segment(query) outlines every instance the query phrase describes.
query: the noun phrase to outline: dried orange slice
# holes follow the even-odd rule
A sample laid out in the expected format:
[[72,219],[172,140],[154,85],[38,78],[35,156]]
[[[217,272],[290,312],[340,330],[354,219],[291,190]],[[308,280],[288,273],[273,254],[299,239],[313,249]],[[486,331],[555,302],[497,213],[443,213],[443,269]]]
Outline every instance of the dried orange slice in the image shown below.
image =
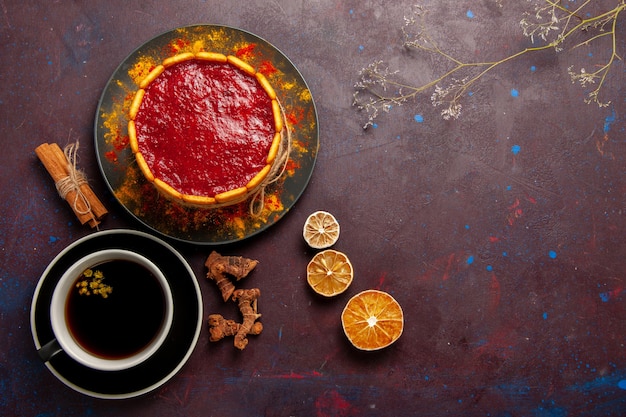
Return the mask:
[[308,216],[304,224],[303,236],[308,245],[315,249],[324,249],[330,247],[338,240],[340,232],[340,228],[339,224],[333,215],[325,211],[317,211]]
[[307,266],[307,282],[315,292],[326,297],[331,297],[343,293],[349,286],[353,279],[353,268],[348,258],[344,253],[330,249],[327,249],[315,255]]
[[401,336],[404,326],[403,311],[399,304],[392,296],[385,292],[377,290],[366,290],[356,295],[349,300],[342,313],[341,320],[344,332],[352,344],[359,349],[369,351],[381,349],[390,345]]

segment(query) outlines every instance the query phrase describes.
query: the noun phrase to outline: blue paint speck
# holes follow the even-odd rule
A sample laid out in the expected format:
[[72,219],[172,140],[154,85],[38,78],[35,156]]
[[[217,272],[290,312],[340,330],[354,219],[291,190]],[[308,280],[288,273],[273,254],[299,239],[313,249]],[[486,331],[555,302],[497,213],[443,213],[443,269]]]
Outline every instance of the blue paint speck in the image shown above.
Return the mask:
[[608,292],[604,292],[599,294],[600,297],[603,302],[608,302],[610,299],[610,293]]
[[467,224],[464,226],[466,230],[469,230],[470,229],[470,225]]
[[512,186],[510,185],[509,184],[506,188],[507,191],[511,191],[512,190]]
[[502,251],[502,256],[505,257],[509,256],[508,255],[508,254],[505,250],[503,253]]
[[474,13],[471,10],[467,10],[466,15],[467,17],[471,19],[475,17]]
[[542,314],[543,320],[547,320],[548,318],[548,314],[549,313],[545,312]]
[[467,264],[470,265],[474,262],[474,257],[470,255],[467,259]]
[[623,390],[626,390],[626,380],[620,380],[618,383],[618,387]]
[[519,91],[516,89],[511,89],[511,96],[514,97],[518,97],[519,95]]
[[536,417],[567,417],[568,413],[566,409],[559,407],[557,407],[552,403],[544,407],[545,406],[541,406],[533,410],[532,414]]
[[556,259],[557,255],[556,251],[551,250],[550,252],[549,250],[549,257],[552,259]]
[[608,133],[610,129],[612,124],[616,121],[616,114],[614,110],[613,110],[611,115],[606,117],[605,120],[604,124],[604,128],[603,128],[605,133]]
[[414,120],[419,123],[423,123],[424,121],[423,115],[419,114],[417,114],[414,116]]
[[58,241],[60,239],[57,237],[53,236],[49,236],[49,243],[54,243]]
[[511,152],[515,155],[520,154],[518,153],[522,150],[521,149],[520,145],[513,145],[511,148]]
[[490,265],[487,265],[486,268],[487,271],[492,271],[493,269],[494,268]]
[[531,73],[532,72],[535,72],[536,70],[536,66],[532,65],[530,68]]
[[363,45],[359,45],[358,49],[360,50],[358,51],[363,51],[364,50],[364,46]]
[[469,97],[473,96],[474,92],[470,91],[469,93],[468,91],[468,96],[471,96]]

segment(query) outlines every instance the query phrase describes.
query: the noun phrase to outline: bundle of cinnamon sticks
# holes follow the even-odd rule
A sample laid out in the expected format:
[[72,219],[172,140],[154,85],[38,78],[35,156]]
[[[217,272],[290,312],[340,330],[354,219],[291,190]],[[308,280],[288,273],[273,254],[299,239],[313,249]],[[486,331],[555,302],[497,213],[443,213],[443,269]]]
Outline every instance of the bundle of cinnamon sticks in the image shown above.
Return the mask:
[[[92,190],[85,180],[76,182],[74,185],[66,188],[62,195],[74,212],[81,225],[88,224],[92,228],[97,227],[104,215],[107,214],[107,210]],[[66,155],[60,147],[55,143],[50,144],[44,143],[35,149],[36,154],[54,181],[58,188],[59,183],[76,174],[76,168],[68,159]]]

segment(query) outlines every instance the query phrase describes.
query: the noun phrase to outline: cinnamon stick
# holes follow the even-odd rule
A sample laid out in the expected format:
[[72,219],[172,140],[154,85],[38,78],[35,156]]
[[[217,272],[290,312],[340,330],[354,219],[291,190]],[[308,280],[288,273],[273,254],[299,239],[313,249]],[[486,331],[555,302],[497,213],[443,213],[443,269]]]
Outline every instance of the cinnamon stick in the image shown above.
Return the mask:
[[[95,218],[99,221],[108,213],[107,209],[104,206],[99,199],[95,194],[87,182],[83,182],[85,183],[80,184],[80,190],[85,196],[89,202],[91,210],[93,213]],[[65,164],[66,170],[70,168],[70,164],[66,157],[64,152],[61,149],[56,143],[49,144],[53,149],[55,154],[62,164]]]
[[[90,186],[84,181],[79,184],[74,188],[68,190],[64,197],[70,206],[79,221],[83,225],[87,223],[92,228],[97,226],[104,215],[107,214],[107,210],[94,193]],[[42,163],[56,184],[66,179],[70,174],[70,170],[74,169],[68,160],[65,154],[56,143],[49,144],[45,143],[36,148],[35,152]]]

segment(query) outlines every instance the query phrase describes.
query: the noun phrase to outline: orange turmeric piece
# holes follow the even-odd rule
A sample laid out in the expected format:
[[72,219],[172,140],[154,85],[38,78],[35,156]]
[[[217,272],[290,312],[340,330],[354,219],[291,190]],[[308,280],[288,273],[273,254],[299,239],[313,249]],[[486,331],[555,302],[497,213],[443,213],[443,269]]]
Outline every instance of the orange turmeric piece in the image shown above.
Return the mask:
[[208,269],[207,278],[215,281],[220,291],[225,302],[231,297],[235,289],[232,279],[238,281],[246,277],[257,265],[258,261],[238,256],[222,256],[214,250],[206,260],[205,265]]
[[250,334],[255,325],[256,321],[261,317],[257,310],[257,301],[260,294],[260,290],[256,288],[252,289],[239,289],[235,290],[232,296],[233,301],[237,302],[241,313],[243,317],[243,321],[240,327],[234,337],[234,346],[242,351],[247,346],[248,342],[247,335]]
[[260,295],[260,290],[256,288],[252,289],[236,289],[233,280],[238,281],[246,277],[257,265],[259,261],[238,256],[222,256],[214,250],[208,257],[204,265],[208,268],[207,278],[214,281],[218,287],[225,302],[230,299],[237,304],[243,319],[241,324],[233,320],[228,320],[218,314],[212,314],[208,316],[208,320],[211,342],[215,342],[230,336],[234,336],[234,346],[242,351],[248,344],[247,335],[259,335],[263,329],[263,325],[257,321],[261,316],[257,310],[257,301]]
[[[226,337],[235,336],[240,331],[242,324],[234,321],[225,319],[221,314],[211,314],[208,318],[208,322],[210,329],[210,342],[216,342]],[[255,322],[247,334],[253,335],[257,335],[261,333],[263,328],[262,323],[258,322]]]

